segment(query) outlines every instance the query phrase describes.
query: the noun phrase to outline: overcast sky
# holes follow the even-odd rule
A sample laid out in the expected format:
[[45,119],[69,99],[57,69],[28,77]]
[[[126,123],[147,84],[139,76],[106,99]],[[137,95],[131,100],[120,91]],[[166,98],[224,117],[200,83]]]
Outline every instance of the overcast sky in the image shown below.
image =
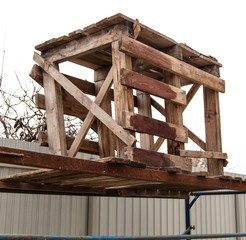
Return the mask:
[[[246,36],[245,32],[246,16],[245,11],[246,1],[242,0],[227,1],[223,0],[192,1],[178,0],[156,0],[149,1],[145,0],[103,1],[98,0],[82,1],[71,0],[67,1],[47,0],[39,1],[31,0],[13,1],[0,1],[0,63],[2,63],[2,53],[5,38],[5,56],[3,85],[8,85],[12,88],[14,84],[13,80],[17,71],[23,79],[27,79],[30,69],[34,63],[32,59],[34,46],[52,38],[64,35],[120,12],[133,19],[138,18],[140,22],[158,31],[179,42],[185,43],[199,52],[216,57],[224,65],[221,69],[221,76],[226,82],[226,93],[220,95],[223,145],[223,151],[229,154],[229,164],[226,170],[228,171],[246,174],[246,157],[244,151],[246,128],[245,90],[246,86],[245,71]],[[204,139],[203,118],[203,106],[201,92],[193,101],[187,110],[188,112],[184,123]],[[85,79],[82,68],[79,76]],[[85,77],[90,78],[90,74]]]

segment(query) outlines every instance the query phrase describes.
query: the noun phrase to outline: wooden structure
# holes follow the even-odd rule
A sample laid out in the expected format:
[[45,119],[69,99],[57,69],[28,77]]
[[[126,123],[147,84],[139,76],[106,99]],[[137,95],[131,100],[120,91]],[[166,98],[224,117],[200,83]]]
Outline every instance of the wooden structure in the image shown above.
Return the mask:
[[[219,93],[225,93],[225,82],[219,76],[220,63],[214,58],[205,56],[185,45],[179,43],[121,14],[118,14],[67,35],[47,41],[35,47],[41,54],[34,52],[34,59],[37,64],[32,69],[30,76],[44,87],[45,95],[37,94],[36,99],[37,107],[46,110],[48,131],[40,133],[40,143],[49,145],[50,154],[40,154],[0,147],[0,161],[48,169],[1,178],[1,188],[37,191],[80,192],[99,195],[124,196],[150,196],[185,197],[191,191],[213,189],[230,189],[245,190],[246,186],[242,179],[233,179],[223,176],[223,168],[226,164],[227,155],[222,151],[219,103]],[[203,87],[206,137],[205,142],[183,125],[183,113],[200,87]],[[59,64],[66,61],[71,62],[94,70],[94,83],[63,74],[59,72]],[[64,114],[72,115],[82,119],[83,123],[75,139],[68,138],[65,133],[64,124]],[[191,158],[208,158],[208,173],[192,174],[191,169]],[[74,158],[79,150],[100,155],[99,161],[87,161]],[[98,142],[91,142],[84,139],[90,128],[98,133]],[[189,138],[192,139],[203,151],[184,150]],[[164,116],[161,120],[152,117],[152,107],[156,109]],[[167,153],[157,152],[167,138]],[[140,146],[136,147],[136,132],[140,133]],[[164,99],[165,105],[160,104],[152,96]],[[187,94],[181,87],[188,85],[191,86]],[[96,96],[94,102],[88,95]],[[154,136],[159,138],[154,142]]]

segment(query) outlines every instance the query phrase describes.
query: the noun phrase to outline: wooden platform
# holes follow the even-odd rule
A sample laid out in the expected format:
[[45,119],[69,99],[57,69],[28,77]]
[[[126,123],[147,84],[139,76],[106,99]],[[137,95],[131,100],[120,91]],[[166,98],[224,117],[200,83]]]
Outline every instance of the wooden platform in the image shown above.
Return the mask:
[[93,161],[55,155],[34,152],[4,147],[0,147],[0,162],[4,163],[41,168],[43,169],[6,176],[0,177],[0,187],[1,191],[23,192],[34,193],[69,194],[75,194],[101,196],[144,197],[159,197],[186,198],[190,192],[205,190],[213,190],[226,189],[246,191],[246,180],[239,178],[234,178],[227,176],[216,176],[210,177],[205,173],[191,173],[187,174],[183,173],[178,169],[170,168],[160,170],[154,169],[148,169],[144,164],[140,164],[130,160],[110,157]]

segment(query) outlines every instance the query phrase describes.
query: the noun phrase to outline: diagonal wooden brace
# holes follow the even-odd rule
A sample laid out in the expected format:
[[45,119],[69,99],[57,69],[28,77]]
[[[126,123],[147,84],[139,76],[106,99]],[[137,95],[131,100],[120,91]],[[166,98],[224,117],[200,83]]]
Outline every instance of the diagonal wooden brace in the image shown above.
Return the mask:
[[39,55],[38,53],[34,52],[33,60],[46,72],[53,78],[68,92],[81,104],[85,107],[97,118],[114,133],[117,137],[123,141],[126,145],[133,146],[136,141],[136,138],[129,134],[129,133],[116,123],[116,121],[111,117],[94,102],[85,94],[68,79],[56,69],[55,68],[52,64],[48,62]]

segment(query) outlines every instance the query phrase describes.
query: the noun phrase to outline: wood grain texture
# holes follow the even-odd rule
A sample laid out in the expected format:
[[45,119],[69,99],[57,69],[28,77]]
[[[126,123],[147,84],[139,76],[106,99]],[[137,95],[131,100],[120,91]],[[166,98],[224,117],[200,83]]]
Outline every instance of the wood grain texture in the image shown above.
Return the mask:
[[221,159],[227,159],[228,157],[226,153],[219,152],[207,151],[204,152],[202,151],[183,150],[180,150],[179,153],[180,156],[185,157],[200,158],[204,158]]
[[176,126],[176,125],[151,118],[139,114],[135,114],[128,112],[123,112],[124,126],[127,129],[135,131],[142,133],[147,133],[151,135],[159,136],[164,138],[171,139],[181,142],[187,142],[188,140],[188,133],[187,129],[180,127]]
[[197,68],[159,51],[140,42],[136,40],[129,38],[125,36],[122,36],[121,43],[120,47],[121,51],[125,52],[131,56],[144,60],[148,63],[161,68],[164,70],[185,78],[196,83],[198,83],[214,90],[222,92],[225,92],[225,82],[221,79]]
[[173,102],[185,105],[186,103],[186,96],[185,91],[156,80],[154,79],[132,71],[126,69],[122,69],[121,72],[121,82],[122,84],[133,88],[150,94],[156,96],[169,100]]

